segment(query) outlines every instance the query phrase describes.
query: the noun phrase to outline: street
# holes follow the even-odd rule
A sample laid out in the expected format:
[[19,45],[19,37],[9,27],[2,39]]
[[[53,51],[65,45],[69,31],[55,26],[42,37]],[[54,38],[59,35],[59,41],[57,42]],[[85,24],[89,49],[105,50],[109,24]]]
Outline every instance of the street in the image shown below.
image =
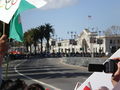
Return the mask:
[[[61,58],[45,58],[41,59],[35,58],[37,59],[22,60],[18,60],[10,62],[8,76],[9,79],[15,79],[19,78],[26,81],[27,84],[35,83],[36,82],[41,84],[45,87],[50,89],[51,90],[73,90],[75,86],[78,81],[81,83],[85,81],[87,77],[88,77],[92,74],[87,71],[87,68],[83,67],[74,66],[68,65],[61,63]],[[3,73],[5,77],[5,67]]]

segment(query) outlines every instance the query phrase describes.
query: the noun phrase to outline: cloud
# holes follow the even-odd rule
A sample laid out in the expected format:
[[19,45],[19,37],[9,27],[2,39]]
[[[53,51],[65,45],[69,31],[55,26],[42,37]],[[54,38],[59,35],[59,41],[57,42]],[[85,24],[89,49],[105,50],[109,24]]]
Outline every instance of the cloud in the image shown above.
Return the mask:
[[46,10],[49,9],[53,9],[62,8],[68,6],[74,5],[80,0],[44,0],[48,3],[43,7],[41,8]]

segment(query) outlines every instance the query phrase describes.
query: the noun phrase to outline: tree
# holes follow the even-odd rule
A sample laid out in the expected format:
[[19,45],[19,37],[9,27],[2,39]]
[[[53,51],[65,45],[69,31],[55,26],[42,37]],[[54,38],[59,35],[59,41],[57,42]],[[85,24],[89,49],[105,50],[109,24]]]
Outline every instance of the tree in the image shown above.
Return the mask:
[[43,25],[40,26],[36,28],[39,30],[39,37],[41,45],[41,53],[43,53],[43,42],[44,36],[45,26]]
[[52,34],[54,34],[54,31],[53,26],[48,23],[44,25],[46,26],[45,27],[44,36],[47,42],[46,44],[47,50],[48,53],[49,51],[49,41],[51,37]]
[[48,24],[42,25],[38,27],[34,28],[32,28],[29,30],[27,31],[29,32],[25,32],[24,35],[24,42],[27,48],[28,48],[29,45],[31,48],[32,43],[33,44],[35,48],[35,52],[36,54],[36,49],[37,43],[40,39],[41,47],[41,54],[43,51],[43,39],[45,38],[47,42],[46,44],[47,50],[48,53],[49,51],[49,41],[51,37],[54,33],[54,28],[53,30],[52,24],[51,26],[48,22]]
[[33,41],[33,44],[35,49],[35,53],[36,55],[36,50],[37,44],[39,37],[39,33],[38,29],[34,28],[32,28],[31,31],[31,37]]
[[108,29],[104,31],[104,34],[107,36],[116,35],[120,35],[120,26],[116,26],[114,25],[108,28]]
[[[28,32],[25,32],[24,35],[24,45],[25,45],[27,49],[27,53],[29,50],[28,49],[30,45],[29,42],[29,36]],[[31,50],[30,49],[30,51],[31,51]]]
[[31,37],[31,33],[30,35],[31,31],[29,29],[28,31],[24,33],[24,43],[27,49],[28,52],[29,50],[28,49],[30,46],[30,54],[31,52],[31,46],[33,42],[33,41]]

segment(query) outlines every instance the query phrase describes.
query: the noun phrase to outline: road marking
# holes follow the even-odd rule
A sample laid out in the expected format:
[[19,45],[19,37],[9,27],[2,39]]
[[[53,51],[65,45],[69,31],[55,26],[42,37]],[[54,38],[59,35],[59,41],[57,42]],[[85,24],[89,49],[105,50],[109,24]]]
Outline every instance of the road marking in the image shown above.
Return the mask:
[[18,64],[14,67],[15,72],[24,77],[38,83],[49,87],[55,90],[62,90],[58,88],[46,83],[40,81],[27,76],[21,73],[17,70],[17,67],[27,61],[27,60],[24,61]]

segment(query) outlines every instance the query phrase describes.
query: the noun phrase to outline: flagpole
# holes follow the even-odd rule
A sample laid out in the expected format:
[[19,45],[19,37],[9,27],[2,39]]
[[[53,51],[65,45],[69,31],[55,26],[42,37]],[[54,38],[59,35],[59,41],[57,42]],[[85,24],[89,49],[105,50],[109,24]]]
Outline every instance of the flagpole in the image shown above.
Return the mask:
[[[7,81],[8,77],[8,72],[9,68],[8,70],[9,66],[9,56],[8,53],[6,57],[4,57],[6,62],[6,69],[5,78]],[[5,31],[6,28],[5,25],[7,24],[3,22],[3,35],[7,34],[6,33],[6,29]]]
[[6,34],[5,31],[6,33],[5,28],[5,23],[3,21],[3,32],[4,36]]

